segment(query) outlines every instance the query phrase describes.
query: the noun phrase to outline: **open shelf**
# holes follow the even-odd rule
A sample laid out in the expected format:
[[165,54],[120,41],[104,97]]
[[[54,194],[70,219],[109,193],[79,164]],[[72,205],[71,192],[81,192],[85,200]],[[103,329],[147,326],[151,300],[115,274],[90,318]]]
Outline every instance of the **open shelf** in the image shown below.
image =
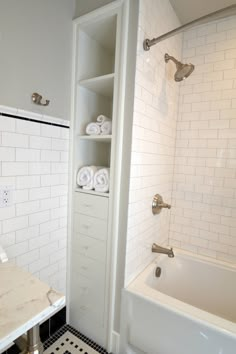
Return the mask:
[[[97,117],[102,114],[108,117],[112,118],[113,101],[112,98],[105,96],[95,92],[79,84],[78,83],[76,93],[76,134],[82,136],[86,135],[86,126],[92,122],[96,122]],[[91,80],[86,80],[85,83]]]
[[97,77],[79,81],[79,85],[87,89],[106,97],[112,98],[113,96],[114,77],[114,73],[110,74],[109,74]]
[[105,19],[95,21],[96,19],[91,23],[80,26],[77,34],[78,44],[77,72],[77,79],[82,80],[95,77],[105,75],[114,72],[115,64],[116,29],[117,27],[117,16],[113,15]]
[[105,142],[110,143],[112,139],[112,135],[79,135],[79,138],[83,140],[93,141],[100,142]]
[[98,192],[94,190],[85,190],[79,187],[76,187],[75,190],[75,192],[85,193],[86,194],[90,194],[94,195],[101,196],[109,198],[109,193],[104,193]]
[[81,29],[91,38],[92,38],[98,43],[105,49],[111,52],[115,52],[116,36],[116,15],[113,15],[98,21],[94,20],[93,23],[85,24],[86,25],[81,25]]

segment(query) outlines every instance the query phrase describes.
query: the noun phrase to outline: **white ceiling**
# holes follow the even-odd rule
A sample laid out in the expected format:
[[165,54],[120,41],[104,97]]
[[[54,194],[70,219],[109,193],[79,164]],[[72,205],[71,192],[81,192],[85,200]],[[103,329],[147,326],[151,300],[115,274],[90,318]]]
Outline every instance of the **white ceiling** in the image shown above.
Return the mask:
[[216,11],[220,9],[231,5],[236,4],[236,0],[170,0],[171,3],[177,15],[182,23],[183,24],[184,24],[205,15],[212,12]]

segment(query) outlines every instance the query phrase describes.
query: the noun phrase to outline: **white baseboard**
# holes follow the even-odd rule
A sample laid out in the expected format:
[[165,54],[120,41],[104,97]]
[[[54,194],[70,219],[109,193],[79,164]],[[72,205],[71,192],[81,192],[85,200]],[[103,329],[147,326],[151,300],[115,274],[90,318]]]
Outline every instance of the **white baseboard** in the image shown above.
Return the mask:
[[119,354],[120,336],[120,334],[114,331],[112,331],[112,354]]

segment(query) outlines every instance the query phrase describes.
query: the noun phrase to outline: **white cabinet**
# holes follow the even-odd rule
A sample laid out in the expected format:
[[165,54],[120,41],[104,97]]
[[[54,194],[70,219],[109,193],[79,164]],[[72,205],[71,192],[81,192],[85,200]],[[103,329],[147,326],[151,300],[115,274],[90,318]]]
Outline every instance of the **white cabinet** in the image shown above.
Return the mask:
[[[102,346],[107,347],[109,312],[110,273],[111,263],[113,201],[116,186],[114,172],[116,165],[117,131],[119,127],[119,115],[117,107],[119,103],[118,87],[119,83],[119,61],[120,54],[119,45],[121,30],[120,26],[121,14],[121,2],[117,2],[114,6],[107,6],[95,12],[80,18],[74,22],[74,55],[73,84],[73,126],[72,169],[73,178],[72,185],[71,210],[72,215],[70,245],[69,318],[69,323],[78,330]],[[79,168],[85,165],[105,166],[110,168],[110,193],[98,193],[94,191],[87,191],[79,188],[76,184],[76,175]],[[113,134],[109,135],[91,136],[86,135],[86,124],[95,121],[99,114],[106,115],[112,119]]]
[[[72,124],[73,134],[71,152],[71,168],[72,174],[70,204],[70,227],[69,248],[68,313],[68,323],[85,335],[110,351],[114,307],[118,238],[120,224],[125,230],[126,216],[121,220],[119,212],[124,212],[127,204],[125,191],[128,191],[128,181],[121,177],[129,173],[128,168],[131,139],[131,118],[128,114],[132,110],[126,110],[125,100],[132,103],[132,95],[124,93],[126,86],[132,87],[126,78],[127,74],[128,46],[126,41],[128,29],[129,13],[129,0],[118,0],[89,14],[74,20],[74,36],[72,104]],[[76,186],[76,175],[79,168],[86,165],[105,166],[110,168],[110,188],[109,193],[98,193],[94,191],[86,191]],[[94,122],[99,114],[106,115],[112,119],[112,135],[86,136],[86,125],[90,122]],[[122,150],[128,146],[128,151]],[[128,125],[127,133],[124,129]]]

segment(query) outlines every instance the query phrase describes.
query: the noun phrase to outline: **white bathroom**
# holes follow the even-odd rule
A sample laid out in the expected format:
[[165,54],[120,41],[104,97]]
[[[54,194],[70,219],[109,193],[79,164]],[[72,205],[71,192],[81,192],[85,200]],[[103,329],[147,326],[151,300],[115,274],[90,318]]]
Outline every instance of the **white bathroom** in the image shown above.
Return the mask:
[[0,353],[9,354],[98,354],[236,354],[236,14],[236,0],[73,0],[0,0]]

